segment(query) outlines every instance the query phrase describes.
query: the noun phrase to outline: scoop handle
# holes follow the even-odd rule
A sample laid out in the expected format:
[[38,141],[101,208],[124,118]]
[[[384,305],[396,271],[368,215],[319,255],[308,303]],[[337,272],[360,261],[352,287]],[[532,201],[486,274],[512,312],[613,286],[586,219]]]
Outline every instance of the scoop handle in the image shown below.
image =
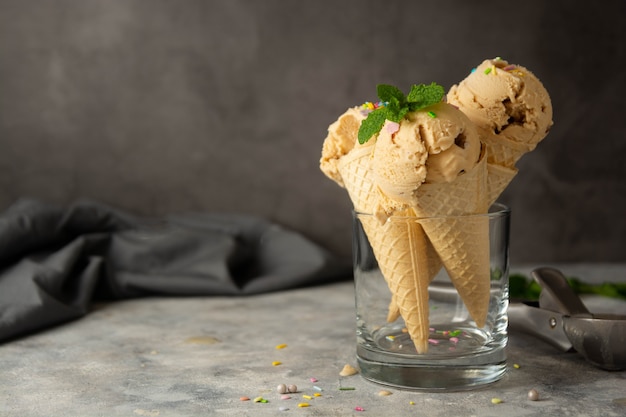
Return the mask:
[[548,267],[542,267],[536,269],[531,272],[532,277],[541,287],[543,291],[547,291],[551,299],[562,314],[570,316],[587,317],[593,317],[581,300],[568,283],[566,277],[559,270]]

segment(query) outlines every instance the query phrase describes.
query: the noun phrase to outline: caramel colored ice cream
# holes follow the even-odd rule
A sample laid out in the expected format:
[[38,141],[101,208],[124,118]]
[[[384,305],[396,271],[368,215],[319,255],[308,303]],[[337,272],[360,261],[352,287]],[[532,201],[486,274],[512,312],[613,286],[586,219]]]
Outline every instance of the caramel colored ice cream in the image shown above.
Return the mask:
[[416,112],[409,113],[394,129],[386,125],[378,136],[373,154],[373,168],[376,181],[382,193],[390,200],[413,206],[416,202],[416,191],[424,183],[438,183],[451,182],[461,174],[470,170],[477,164],[481,150],[481,142],[474,126],[464,113],[447,103],[439,103]]
[[484,61],[463,80],[457,85],[452,86],[447,95],[447,101],[462,110],[477,127],[482,138],[488,147],[499,142],[509,143],[520,150],[513,155],[502,156],[503,160],[499,160],[498,152],[488,152],[488,162],[511,166],[525,153],[534,149],[539,142],[546,136],[552,124],[552,106],[549,94],[536,76],[523,66],[510,64],[505,60],[498,58]]

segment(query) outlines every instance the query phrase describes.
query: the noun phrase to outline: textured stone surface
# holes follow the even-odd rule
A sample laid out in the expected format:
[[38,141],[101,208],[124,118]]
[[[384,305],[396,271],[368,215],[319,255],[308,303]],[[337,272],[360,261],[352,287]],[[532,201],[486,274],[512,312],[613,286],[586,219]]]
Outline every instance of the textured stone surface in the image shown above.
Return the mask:
[[[247,298],[149,298],[99,305],[84,319],[0,346],[0,415],[9,417],[62,416],[183,416],[211,415],[276,416],[280,407],[287,407],[286,415],[314,415],[335,416],[356,415],[355,407],[362,407],[368,415],[489,416],[533,416],[562,415],[589,416],[623,416],[626,411],[626,372],[606,372],[589,365],[577,353],[561,353],[548,345],[522,334],[511,334],[509,350],[509,370],[503,380],[480,390],[454,393],[425,393],[386,388],[366,381],[358,375],[344,377],[338,376],[345,364],[355,365],[354,307],[352,283],[347,282],[326,286],[302,289]],[[561,268],[566,273],[612,281],[623,280],[626,265],[570,266]],[[626,313],[626,303],[596,298],[585,300],[594,308]],[[297,385],[299,392],[282,401],[275,388],[282,383]],[[539,401],[528,401],[527,394],[532,387],[539,392]],[[311,406],[306,409],[297,408],[298,403],[307,401]],[[268,403],[252,402],[258,396],[268,399]],[[318,391],[322,396],[304,400],[302,395],[313,396]],[[350,391],[339,391],[339,386],[356,388]],[[275,349],[278,344],[288,344],[284,349]],[[252,401],[240,401],[241,396],[249,397]],[[503,401],[493,405],[493,397]],[[392,395],[379,395],[384,389]],[[512,268],[524,272],[529,268]],[[274,360],[283,363],[274,367]]]
[[517,8],[506,2],[469,2],[465,0],[438,2],[382,2],[378,0],[323,0],[303,2],[284,0],[185,0],[56,0],[46,1],[0,0],[0,208],[24,196],[65,204],[83,196],[141,214],[159,214],[191,210],[252,212],[296,229],[348,258],[350,253],[350,203],[346,193],[320,173],[318,163],[327,127],[347,108],[374,99],[376,83],[392,83],[407,91],[411,84],[436,81],[448,88],[485,58],[499,56],[528,67],[543,81],[553,98],[556,123],[547,139],[520,161],[520,171],[501,199],[513,208],[512,258],[519,261],[626,261],[621,243],[626,233],[626,186],[624,97],[626,93],[624,1],[603,1],[591,8],[586,2],[527,0]]

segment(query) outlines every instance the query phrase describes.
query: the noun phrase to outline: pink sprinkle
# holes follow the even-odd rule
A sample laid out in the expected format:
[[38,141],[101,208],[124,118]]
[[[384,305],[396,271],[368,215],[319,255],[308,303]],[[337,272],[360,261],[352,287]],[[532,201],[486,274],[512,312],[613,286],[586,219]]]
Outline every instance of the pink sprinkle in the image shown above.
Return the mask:
[[308,380],[313,383],[318,382],[318,379],[317,379],[313,377],[312,377]]
[[516,66],[514,65],[509,65],[505,67],[504,66],[503,70],[508,71],[510,71],[516,68]]
[[431,332],[435,332],[435,328],[430,327],[429,330]]
[[363,407],[357,406],[353,409],[356,411],[365,411],[365,409]]
[[459,339],[456,337],[452,337],[448,340],[451,340],[449,341],[456,344],[457,342],[458,344]]
[[440,344],[439,343],[439,341],[435,339],[428,339],[428,342],[434,345]]
[[280,399],[283,400],[287,400],[291,398],[289,395],[281,395]]
[[399,129],[400,127],[398,123],[390,121],[386,121],[385,126],[385,131],[386,129],[387,133],[392,134],[396,133]]

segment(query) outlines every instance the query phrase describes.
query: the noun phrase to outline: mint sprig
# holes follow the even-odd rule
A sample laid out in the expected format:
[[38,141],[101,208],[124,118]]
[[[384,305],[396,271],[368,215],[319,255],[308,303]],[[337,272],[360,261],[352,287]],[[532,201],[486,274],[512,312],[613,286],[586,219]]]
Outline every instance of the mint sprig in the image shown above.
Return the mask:
[[413,85],[407,97],[395,86],[384,84],[377,85],[377,94],[380,100],[386,103],[386,105],[378,108],[369,113],[367,117],[361,124],[358,134],[358,140],[360,144],[364,144],[373,136],[379,133],[383,126],[386,120],[398,123],[403,119],[408,112],[416,111],[437,103],[441,101],[445,93],[444,87],[433,82],[429,85]]

